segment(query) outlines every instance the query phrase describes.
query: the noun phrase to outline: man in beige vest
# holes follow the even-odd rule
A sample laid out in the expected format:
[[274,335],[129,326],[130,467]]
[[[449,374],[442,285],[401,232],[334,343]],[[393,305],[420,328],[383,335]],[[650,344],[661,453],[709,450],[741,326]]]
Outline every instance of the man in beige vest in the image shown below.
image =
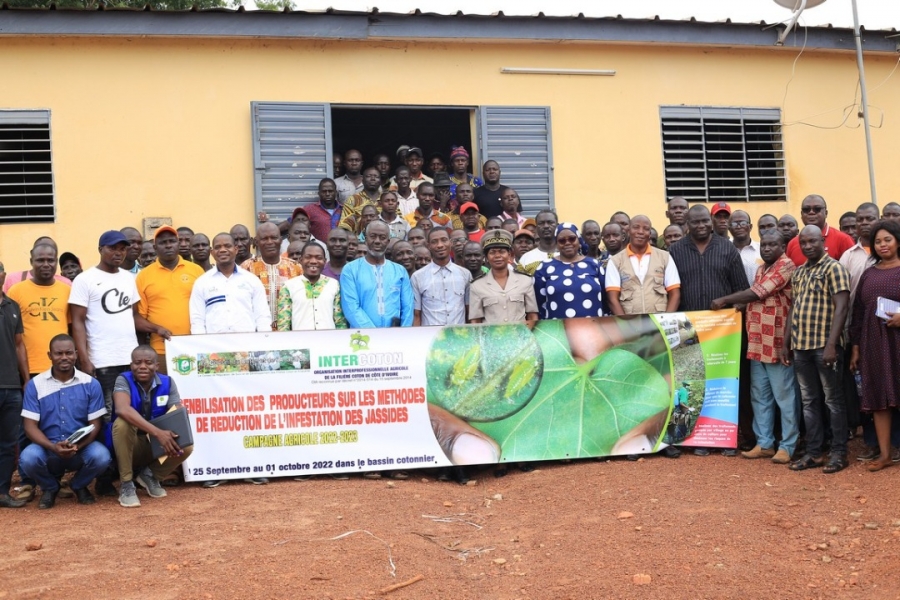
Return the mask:
[[649,218],[643,215],[637,215],[631,221],[628,230],[629,242],[625,250],[611,257],[607,266],[606,279],[607,303],[614,315],[641,314],[677,311],[680,299],[680,281],[676,265],[667,252],[649,245],[651,225]]

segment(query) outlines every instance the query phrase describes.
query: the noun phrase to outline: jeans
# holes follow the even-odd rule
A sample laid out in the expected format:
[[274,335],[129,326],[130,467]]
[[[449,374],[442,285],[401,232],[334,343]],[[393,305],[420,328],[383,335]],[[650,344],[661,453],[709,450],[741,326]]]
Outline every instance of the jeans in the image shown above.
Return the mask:
[[78,490],[87,487],[94,478],[108,468],[111,462],[111,456],[107,448],[101,442],[95,441],[80,450],[72,457],[65,459],[37,444],[31,444],[21,453],[20,460],[21,467],[27,475],[36,481],[43,491],[57,491],[59,487],[59,480],[68,470],[77,472],[70,483],[72,490]]
[[823,421],[824,411],[827,410],[832,434],[831,455],[846,456],[848,432],[846,408],[843,396],[841,379],[842,365],[842,349],[839,345],[837,349],[837,361],[834,368],[826,367],[823,360],[824,348],[809,350],[794,350],[794,370],[801,389],[804,422],[806,428],[807,454],[818,459],[823,454],[824,436],[824,426]]
[[766,449],[775,449],[774,428],[775,410],[776,404],[781,413],[781,442],[778,446],[792,456],[799,436],[794,388],[794,371],[792,367],[776,363],[765,363],[755,360],[750,360],[751,401],[753,410],[753,429],[759,446]]
[[120,366],[114,366],[95,369],[94,376],[99,382],[104,395],[104,399],[107,411],[107,413],[103,418],[104,424],[109,422],[113,413],[113,406],[112,395],[116,380],[120,374],[130,370],[130,365],[124,365]]
[[1,388],[0,393],[0,494],[8,494],[11,483],[12,475],[15,469],[15,456],[18,437],[22,419],[21,414],[23,397],[21,388]]

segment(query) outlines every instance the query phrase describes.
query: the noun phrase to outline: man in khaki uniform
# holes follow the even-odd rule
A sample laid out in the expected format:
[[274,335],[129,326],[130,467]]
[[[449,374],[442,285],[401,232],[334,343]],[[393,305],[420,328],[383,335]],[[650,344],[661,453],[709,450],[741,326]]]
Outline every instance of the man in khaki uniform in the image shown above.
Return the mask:
[[527,275],[513,271],[510,262],[512,247],[512,234],[503,230],[492,230],[485,233],[482,239],[482,245],[490,270],[486,275],[473,282],[470,287],[469,316],[469,323],[505,324],[510,323],[535,322],[538,318],[538,310],[532,278]]
[[614,315],[642,314],[677,311],[680,299],[680,280],[675,263],[666,251],[655,248],[649,244],[651,223],[647,216],[637,215],[631,221],[628,231],[630,240],[624,251],[611,257],[607,266],[606,281],[607,302]]

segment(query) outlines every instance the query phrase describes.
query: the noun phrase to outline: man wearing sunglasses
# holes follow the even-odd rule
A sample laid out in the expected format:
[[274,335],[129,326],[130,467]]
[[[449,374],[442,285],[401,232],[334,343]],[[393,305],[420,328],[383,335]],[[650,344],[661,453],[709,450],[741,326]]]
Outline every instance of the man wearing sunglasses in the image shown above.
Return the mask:
[[[825,222],[828,214],[826,202],[820,195],[813,194],[806,196],[801,205],[801,218],[804,226],[813,225],[819,228],[822,232],[826,253],[834,259],[839,260],[843,253],[853,247],[855,243],[852,238],[836,228],[831,227]],[[786,253],[798,267],[804,264],[807,260],[800,248],[799,237],[795,237],[788,244]]]

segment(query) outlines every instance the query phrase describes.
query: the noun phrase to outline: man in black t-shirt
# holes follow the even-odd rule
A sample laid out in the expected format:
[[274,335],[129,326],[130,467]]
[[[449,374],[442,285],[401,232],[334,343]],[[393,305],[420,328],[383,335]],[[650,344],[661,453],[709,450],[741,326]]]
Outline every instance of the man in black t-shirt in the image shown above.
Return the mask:
[[[482,167],[482,176],[484,180],[484,185],[475,189],[474,192],[475,203],[478,205],[480,214],[487,218],[501,215],[503,211],[500,201],[501,196],[508,188],[500,183],[500,177],[501,173],[499,165],[495,160],[487,160]],[[521,205],[519,209],[521,212]]]

